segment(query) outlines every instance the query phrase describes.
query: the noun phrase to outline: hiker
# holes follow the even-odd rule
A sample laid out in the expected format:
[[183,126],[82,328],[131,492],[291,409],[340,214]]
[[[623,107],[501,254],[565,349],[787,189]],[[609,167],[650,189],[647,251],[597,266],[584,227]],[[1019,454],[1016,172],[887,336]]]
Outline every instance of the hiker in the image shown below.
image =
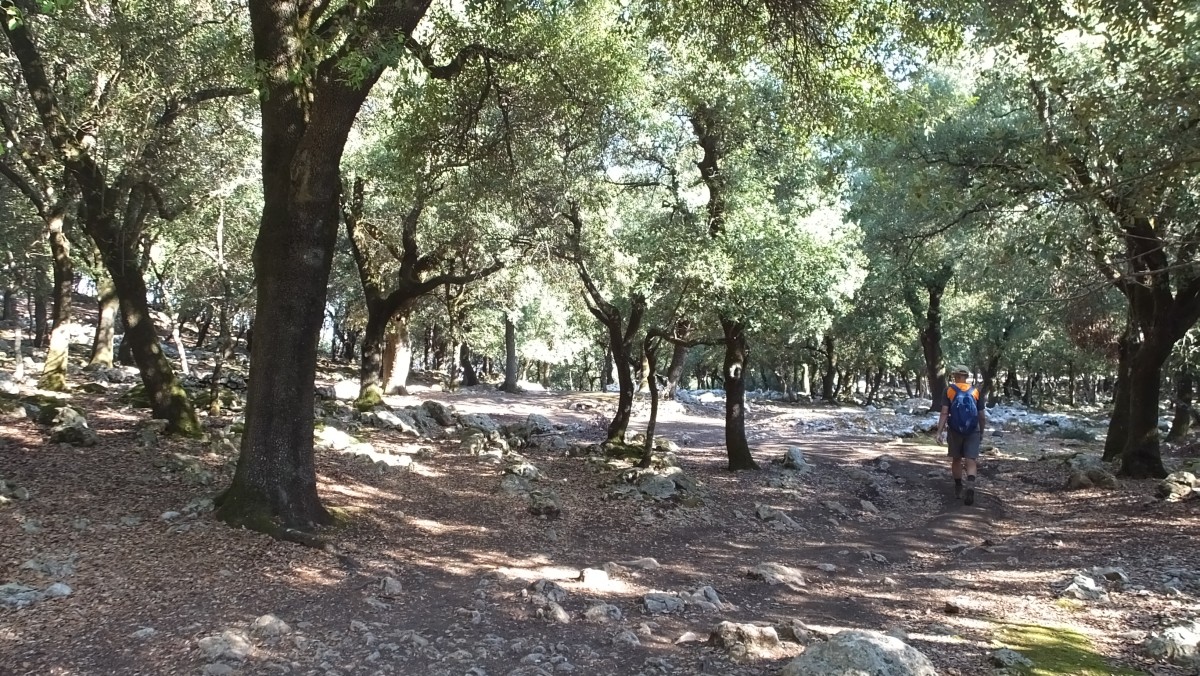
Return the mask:
[[[959,365],[952,372],[953,381],[943,393],[943,403],[938,424],[938,444],[948,443],[948,454],[952,460],[952,472],[955,498],[962,498],[967,506],[974,504],[977,461],[980,451],[982,435],[986,422],[985,406],[980,405],[978,390],[967,382],[970,372],[969,368]],[[966,467],[966,487],[964,493],[963,476],[964,463]]]

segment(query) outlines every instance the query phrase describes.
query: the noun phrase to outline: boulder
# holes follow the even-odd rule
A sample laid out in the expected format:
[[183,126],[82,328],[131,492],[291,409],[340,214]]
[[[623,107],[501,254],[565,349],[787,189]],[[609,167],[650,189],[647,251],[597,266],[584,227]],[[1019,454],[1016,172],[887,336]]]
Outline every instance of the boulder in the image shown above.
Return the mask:
[[657,474],[647,474],[638,481],[638,490],[649,498],[660,500],[667,499],[675,495],[676,491],[676,483],[672,478]]
[[244,632],[233,630],[226,630],[220,634],[204,637],[198,642],[198,646],[202,653],[207,659],[214,660],[225,659],[235,661],[243,661],[253,652],[253,648]]
[[457,422],[465,428],[476,430],[486,435],[499,432],[501,428],[499,424],[486,414],[475,413],[460,415]]
[[285,622],[273,614],[267,614],[259,617],[251,624],[251,633],[257,636],[268,637],[277,637],[291,632],[291,627]]
[[517,496],[525,496],[532,490],[532,486],[528,480],[515,474],[505,474],[501,482],[500,489],[505,494]]
[[736,658],[773,656],[782,645],[774,627],[723,621],[711,632],[710,643],[727,651]]
[[677,595],[659,592],[652,592],[643,595],[643,605],[647,614],[667,614],[684,610],[686,602]]
[[1033,661],[1016,651],[1006,648],[1002,648],[991,652],[990,659],[995,666],[1007,669],[1019,669],[1028,670],[1034,666]]
[[619,608],[613,605],[604,603],[599,603],[588,608],[584,613],[585,620],[591,623],[598,624],[606,624],[618,622],[622,619],[622,614]]
[[78,446],[94,446],[99,439],[97,433],[89,427],[83,414],[76,409],[68,406],[61,407],[53,420],[54,425],[51,430],[50,441],[58,443],[67,443]]
[[1175,502],[1187,499],[1194,493],[1197,485],[1197,477],[1193,473],[1185,471],[1178,471],[1170,474],[1159,483],[1156,489],[1156,498],[1170,502]]
[[937,676],[937,672],[930,661],[921,653],[897,638],[873,631],[846,630],[835,635],[826,642],[810,645],[802,655],[784,667],[779,676]]
[[360,382],[353,380],[341,380],[333,384],[332,389],[335,399],[343,401],[352,401],[358,398],[360,390]]
[[550,580],[540,579],[529,585],[526,590],[532,602],[539,605],[543,605],[550,602],[561,603],[567,598],[567,591],[560,585]]
[[439,425],[443,427],[451,427],[456,423],[454,414],[448,406],[440,402],[430,400],[422,403],[420,407]]
[[549,519],[557,519],[561,514],[561,503],[558,497],[553,491],[545,490],[533,490],[528,495],[528,511],[534,515],[543,517]]
[[1151,634],[1142,645],[1145,654],[1154,659],[1163,660],[1181,667],[1200,670],[1200,620],[1191,620],[1172,625],[1162,631]]
[[1106,599],[1108,595],[1107,591],[1101,586],[1090,576],[1081,574],[1074,576],[1071,583],[1060,593],[1060,597],[1071,598],[1083,601],[1096,601]]
[[422,438],[439,439],[446,436],[445,428],[449,425],[442,425],[437,418],[423,407],[409,407],[403,410],[412,420],[419,433]]
[[783,460],[783,468],[796,470],[802,473],[806,473],[812,470],[812,465],[808,463],[803,451],[799,447],[793,446],[786,450]]

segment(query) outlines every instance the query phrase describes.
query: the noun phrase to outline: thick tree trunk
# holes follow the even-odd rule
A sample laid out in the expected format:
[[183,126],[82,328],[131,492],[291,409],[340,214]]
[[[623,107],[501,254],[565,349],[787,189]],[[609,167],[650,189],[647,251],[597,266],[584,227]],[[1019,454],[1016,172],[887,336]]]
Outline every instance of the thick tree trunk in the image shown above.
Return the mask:
[[1107,462],[1117,459],[1123,452],[1129,440],[1129,419],[1131,370],[1133,355],[1137,347],[1130,335],[1126,334],[1118,341],[1118,357],[1117,378],[1113,390],[1113,409],[1104,447],[1103,460]]
[[119,304],[114,286],[108,276],[104,274],[98,282],[98,307],[97,320],[89,366],[96,367],[111,368],[113,364],[113,349],[116,320]]
[[674,400],[685,366],[690,348],[685,345],[679,344],[674,344],[671,357],[666,374],[666,385],[661,395],[663,399]]
[[1159,408],[1161,381],[1161,370],[1170,354],[1171,346],[1164,348],[1148,341],[1142,344],[1133,355],[1130,371],[1129,386],[1129,424],[1128,437],[1122,455],[1120,475],[1140,479],[1165,477],[1167,473],[1162,462],[1160,449]]
[[394,330],[388,334],[388,344],[392,357],[385,370],[386,374],[384,385],[384,392],[390,394],[408,395],[407,380],[411,369],[412,357],[412,349],[409,328],[409,319],[407,315],[402,315],[393,321]]
[[504,319],[505,327],[505,377],[500,389],[505,392],[514,394],[519,392],[518,381],[518,362],[516,338],[516,327],[509,314],[505,313]]
[[74,283],[74,271],[70,254],[70,244],[63,230],[63,220],[61,215],[57,215],[51,222],[49,228],[49,242],[52,255],[53,281],[52,293],[53,315],[49,346],[43,371],[39,383],[41,389],[56,391],[65,390],[67,385],[67,370],[70,344],[69,327],[71,318]]
[[479,384],[478,377],[471,360],[471,352],[469,344],[465,341],[459,344],[458,353],[458,361],[461,371],[461,385],[465,387],[471,387]]
[[[132,344],[128,336],[128,330],[127,327],[122,335],[121,342],[118,351],[117,358],[119,363],[124,366],[136,366],[136,362],[134,358]],[[118,313],[120,308],[118,299]],[[122,325],[124,328],[124,323],[122,319]]]
[[928,285],[928,302],[926,310],[925,322],[920,331],[920,340],[926,367],[926,377],[931,397],[930,411],[940,410],[942,393],[947,389],[947,379],[941,343],[942,332],[940,308],[945,285]]
[[1175,387],[1175,400],[1174,405],[1175,413],[1169,434],[1165,437],[1167,441],[1174,442],[1181,440],[1186,437],[1192,424],[1193,410],[1192,404],[1195,390],[1193,374],[1189,365],[1185,364],[1177,372]]
[[728,460],[728,469],[732,471],[759,469],[750,451],[745,432],[745,389],[744,370],[747,353],[745,333],[743,325],[739,322],[722,318],[721,322],[725,340],[725,352],[723,370],[726,399],[725,432]]
[[360,386],[359,402],[365,405],[372,402],[378,402],[383,394],[382,382],[384,349],[389,317],[381,308],[368,306],[368,319],[362,338],[360,366],[359,370]]

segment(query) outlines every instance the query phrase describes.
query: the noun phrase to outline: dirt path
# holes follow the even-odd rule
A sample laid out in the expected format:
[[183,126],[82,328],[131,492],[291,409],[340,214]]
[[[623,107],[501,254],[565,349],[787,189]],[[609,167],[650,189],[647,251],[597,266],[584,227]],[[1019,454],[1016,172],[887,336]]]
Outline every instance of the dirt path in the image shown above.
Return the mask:
[[[1196,571],[1200,561],[1173,536],[1197,525],[1195,504],[1144,508],[1148,485],[1130,484],[1117,491],[1061,492],[1064,470],[1055,463],[1028,461],[1008,451],[1045,440],[1007,436],[1003,453],[986,458],[978,503],[969,509],[953,499],[943,450],[916,439],[905,442],[843,430],[808,433],[803,422],[836,417],[836,412],[775,406],[754,406],[749,432],[763,471],[732,474],[724,471],[720,410],[666,404],[658,432],[680,443],[679,465],[698,485],[690,502],[614,498],[617,470],[572,453],[525,451],[563,503],[561,519],[544,520],[527,513],[524,500],[500,492],[501,470],[461,451],[457,441],[420,442],[368,427],[355,433],[382,451],[413,454],[413,472],[387,472],[344,453],[318,454],[322,496],[351,518],[351,525],[333,534],[331,554],[235,531],[183,508],[228,482],[231,458],[191,442],[162,441],[143,447],[133,426],[145,413],[118,409],[101,395],[86,402],[103,442],[88,450],[44,442],[45,432],[27,421],[10,418],[0,424],[0,477],[30,490],[31,498],[0,510],[0,581],[44,587],[53,579],[21,566],[35,557],[72,561],[71,595],[16,610],[0,608],[0,674],[181,673],[420,674],[773,674],[803,647],[789,641],[772,654],[740,661],[702,641],[720,620],[777,623],[799,620],[820,633],[852,628],[901,631],[947,675],[986,673],[999,630],[1009,622],[1072,627],[1115,664],[1135,662],[1131,637],[1196,600],[1194,588],[1174,598],[1157,590],[1163,555],[1174,556],[1174,567]],[[612,401],[607,395],[508,395],[472,392],[395,399],[396,407],[432,398],[511,424],[532,413],[548,416],[578,442],[600,439]],[[1148,593],[1115,594],[1106,605],[1057,604],[1055,587],[1081,569],[1121,564]],[[706,587],[718,592],[721,608],[693,605],[668,615],[646,613],[644,594],[692,592]],[[567,624],[542,611],[526,587],[542,579],[562,587]],[[768,585],[745,574],[758,563],[781,563],[803,573],[804,586]],[[204,652],[223,631],[248,632],[248,655],[215,657]],[[658,560],[659,568],[611,567],[608,582],[578,581],[579,570],[648,557]],[[774,464],[791,445],[799,446],[815,468],[801,477]],[[175,452],[199,454],[212,483],[201,482],[169,462]],[[251,632],[251,622],[269,612],[291,625],[280,637]],[[620,621],[590,622],[586,611],[600,602],[619,608]],[[758,517],[760,508],[780,510],[793,522],[785,527]]]

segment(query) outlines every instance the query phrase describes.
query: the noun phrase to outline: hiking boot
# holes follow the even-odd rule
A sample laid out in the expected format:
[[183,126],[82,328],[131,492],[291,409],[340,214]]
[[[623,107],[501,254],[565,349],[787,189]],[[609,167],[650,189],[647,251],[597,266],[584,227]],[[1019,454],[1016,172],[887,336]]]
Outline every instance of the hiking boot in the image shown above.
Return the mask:
[[968,506],[973,505],[975,498],[975,490],[974,486],[968,486],[965,491],[964,504]]
[[961,499],[963,494],[963,485],[960,483],[956,483],[954,486],[954,495],[955,499]]

